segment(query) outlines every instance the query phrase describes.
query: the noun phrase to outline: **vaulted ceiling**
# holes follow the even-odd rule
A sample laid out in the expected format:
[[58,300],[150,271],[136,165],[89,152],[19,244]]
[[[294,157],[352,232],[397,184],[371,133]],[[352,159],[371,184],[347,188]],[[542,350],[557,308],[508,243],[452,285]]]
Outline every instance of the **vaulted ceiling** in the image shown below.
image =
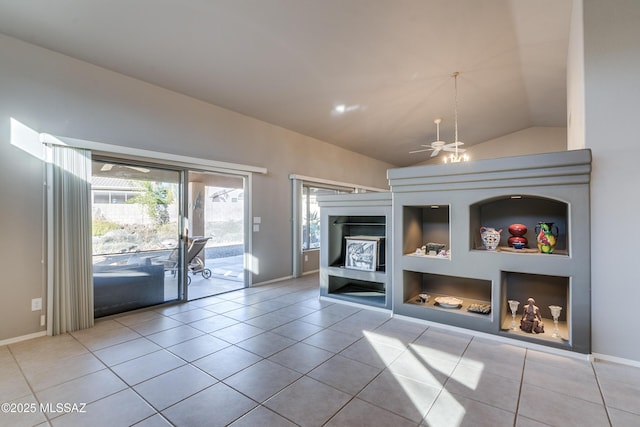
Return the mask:
[[566,70],[571,0],[135,0],[32,0],[26,1],[0,0],[0,32],[105,68],[403,167],[426,159],[430,153],[408,154],[421,145],[435,140],[434,118],[442,116],[441,139],[453,141],[454,82],[451,73],[458,71],[459,139],[469,146],[533,126],[566,127]]

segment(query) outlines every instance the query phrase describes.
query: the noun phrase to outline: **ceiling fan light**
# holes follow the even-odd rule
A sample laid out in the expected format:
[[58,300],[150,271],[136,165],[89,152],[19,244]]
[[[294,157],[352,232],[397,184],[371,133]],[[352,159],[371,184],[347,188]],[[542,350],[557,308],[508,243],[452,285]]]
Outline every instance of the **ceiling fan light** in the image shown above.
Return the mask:
[[441,116],[433,120],[436,125],[436,140],[429,145],[424,145],[427,149],[410,151],[410,153],[414,153],[426,151],[432,151],[431,157],[435,157],[442,151],[454,151],[451,155],[444,157],[444,163],[449,163],[466,162],[470,158],[466,155],[461,155],[465,150],[458,147],[464,144],[458,140],[458,120],[457,97],[457,78],[460,73],[455,71],[452,75],[454,79],[454,134],[455,138],[453,143],[447,143],[440,140],[440,124],[442,120]]

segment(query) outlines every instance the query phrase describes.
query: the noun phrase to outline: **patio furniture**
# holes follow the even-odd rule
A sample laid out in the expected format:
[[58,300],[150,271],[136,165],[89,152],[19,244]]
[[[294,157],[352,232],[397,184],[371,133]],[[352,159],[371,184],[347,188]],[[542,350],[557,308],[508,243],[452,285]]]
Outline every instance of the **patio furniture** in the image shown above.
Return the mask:
[[[194,274],[201,273],[204,279],[208,279],[211,277],[212,273],[210,269],[206,268],[204,260],[198,256],[203,250],[207,242],[211,238],[207,237],[196,236],[189,238],[189,247],[188,247],[185,261],[188,266],[188,273]],[[171,252],[167,258],[159,258],[155,261],[162,262],[166,271],[170,271],[175,275],[178,269],[179,258],[178,255],[178,247]],[[190,276],[187,274],[187,284],[190,284],[191,280]]]
[[94,317],[96,318],[124,312],[157,304],[164,302],[164,266],[160,264],[153,264],[149,261],[142,264],[114,265],[94,265],[93,275],[94,285]]

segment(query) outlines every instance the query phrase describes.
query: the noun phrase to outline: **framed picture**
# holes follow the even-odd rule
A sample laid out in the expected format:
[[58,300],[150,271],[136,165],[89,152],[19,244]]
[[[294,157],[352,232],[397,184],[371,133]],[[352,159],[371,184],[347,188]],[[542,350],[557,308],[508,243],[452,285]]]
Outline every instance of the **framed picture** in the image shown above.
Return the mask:
[[368,271],[376,271],[378,260],[378,239],[376,238],[371,239],[355,238],[346,237],[345,268]]

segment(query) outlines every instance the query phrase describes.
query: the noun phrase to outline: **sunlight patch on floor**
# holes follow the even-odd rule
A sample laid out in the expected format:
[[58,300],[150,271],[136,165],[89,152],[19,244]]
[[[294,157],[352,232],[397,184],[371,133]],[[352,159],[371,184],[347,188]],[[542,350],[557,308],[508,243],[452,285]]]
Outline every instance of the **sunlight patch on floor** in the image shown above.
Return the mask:
[[[442,373],[448,377],[451,372],[445,372],[423,358],[421,354],[413,349],[406,351],[391,364],[388,370],[396,380],[419,413],[424,414],[425,408],[425,400],[422,389],[412,387],[416,380],[424,384],[426,379],[429,386],[439,384],[442,389],[441,394],[446,393],[447,402],[447,406],[451,407],[453,411],[450,415],[451,426],[458,426],[464,418],[465,412],[464,407],[456,401],[454,397],[443,388],[444,384],[440,384],[434,374],[435,372]],[[383,334],[367,331],[362,331],[369,344],[376,352],[382,361],[386,358],[382,346],[391,346],[398,347],[403,345],[401,341]],[[443,361],[451,358],[450,354],[442,352]],[[479,380],[480,371],[477,377],[471,378],[476,387]],[[394,370],[394,363],[397,365]]]
[[445,425],[448,427],[457,427],[463,424],[466,415],[466,411],[463,405],[461,405],[455,397],[445,389],[443,389],[438,398],[438,406],[435,411],[431,411],[425,416],[426,425],[432,426]]

